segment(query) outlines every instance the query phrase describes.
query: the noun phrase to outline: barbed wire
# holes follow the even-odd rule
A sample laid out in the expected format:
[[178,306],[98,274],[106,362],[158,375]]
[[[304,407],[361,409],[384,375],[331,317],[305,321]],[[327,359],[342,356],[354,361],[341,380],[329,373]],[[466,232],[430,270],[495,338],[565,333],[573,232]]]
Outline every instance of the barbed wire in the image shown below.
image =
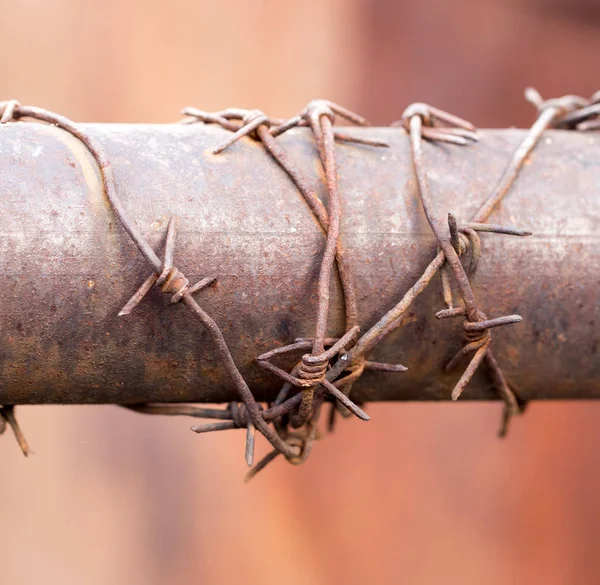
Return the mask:
[[[472,353],[470,361],[452,392],[451,399],[457,400],[480,365],[485,362],[493,386],[505,404],[500,435],[505,436],[510,418],[523,412],[524,404],[505,377],[491,349],[491,328],[521,322],[519,314],[490,318],[481,309],[470,283],[482,253],[480,233],[493,233],[523,237],[531,234],[527,230],[487,223],[492,212],[509,191],[545,130],[550,127],[585,131],[600,128],[600,91],[587,100],[574,95],[545,101],[534,89],[527,89],[526,98],[537,108],[539,116],[514,154],[495,188],[469,222],[460,223],[451,210],[438,211],[427,178],[423,141],[442,142],[464,147],[475,144],[479,138],[476,128],[467,121],[421,102],[408,107],[396,126],[402,126],[409,135],[412,160],[422,207],[439,247],[436,255],[402,299],[361,335],[353,273],[340,237],[343,210],[337,177],[335,140],[378,149],[389,146],[384,142],[342,132],[334,126],[337,117],[361,126],[369,125],[364,118],[328,100],[315,100],[290,120],[272,119],[261,111],[232,108],[213,113],[185,107],[183,123],[217,124],[233,134],[213,149],[214,155],[223,152],[244,137],[259,141],[293,183],[326,236],[317,285],[317,306],[314,335],[258,355],[257,364],[280,378],[284,384],[273,403],[259,404],[236,366],[220,328],[192,296],[212,285],[217,277],[209,275],[192,285],[174,262],[178,218],[172,217],[168,224],[164,256],[161,260],[125,211],[118,195],[112,168],[103,146],[75,123],[62,116],[37,107],[23,106],[16,100],[0,102],[0,125],[26,118],[52,124],[72,134],[85,145],[97,163],[108,200],[124,228],[153,270],[117,315],[129,315],[154,285],[170,296],[171,304],[182,303],[207,331],[240,400],[222,409],[173,404],[151,404],[127,406],[138,413],[196,417],[216,421],[191,426],[196,433],[245,428],[246,432],[245,456],[250,478],[281,454],[293,465],[305,461],[320,434],[319,425],[323,405],[328,402],[331,406],[327,428],[333,429],[336,412],[369,421],[369,415],[350,398],[351,387],[366,370],[398,373],[406,370],[405,365],[381,363],[367,359],[372,350],[391,333],[404,325],[406,311],[439,273],[445,307],[436,313],[437,319],[463,317],[464,345],[445,367],[448,372]],[[323,171],[328,202],[326,206],[276,138],[297,126],[309,127]],[[329,307],[334,268],[339,276],[345,309],[345,331],[340,337],[327,338]],[[30,450],[14,415],[14,406],[3,404],[0,408],[0,434],[10,425],[25,456]],[[273,450],[253,466],[256,429],[271,443]],[[289,372],[273,363],[280,355],[305,351]],[[453,285],[458,289],[463,306],[454,306]],[[468,269],[462,264],[464,256],[469,255]]]

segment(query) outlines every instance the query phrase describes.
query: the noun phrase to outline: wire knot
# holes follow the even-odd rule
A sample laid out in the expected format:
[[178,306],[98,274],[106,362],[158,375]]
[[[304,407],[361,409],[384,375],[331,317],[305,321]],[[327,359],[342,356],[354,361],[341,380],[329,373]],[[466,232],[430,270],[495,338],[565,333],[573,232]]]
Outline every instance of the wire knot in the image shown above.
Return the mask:
[[596,130],[600,128],[600,92],[597,92],[588,99],[574,95],[569,95],[554,99],[544,100],[536,90],[528,87],[525,93],[525,98],[536,107],[539,112],[554,108],[554,115],[549,125],[555,128],[560,128],[580,130]]
[[310,381],[312,385],[316,385],[322,382],[326,375],[329,364],[329,356],[324,353],[316,356],[309,354],[302,355],[301,364],[297,374],[299,379]]
[[171,304],[175,304],[179,302],[189,287],[189,281],[180,270],[173,266],[171,267],[165,266],[156,281],[156,285],[161,287],[163,293],[172,295],[170,302]]
[[324,116],[328,118],[334,125],[336,116],[329,101],[322,99],[311,100],[307,106],[305,112],[304,117],[316,126],[318,126],[320,118]]
[[[477,315],[475,320],[468,319],[463,322],[464,338],[467,343],[480,343],[481,345],[491,337],[490,327],[486,326],[480,326],[480,324],[489,322],[486,314],[482,310],[477,310]],[[477,328],[473,327],[475,323],[479,326]]]
[[436,119],[432,112],[432,107],[425,103],[421,102],[416,102],[409,105],[402,114],[402,123],[406,130],[410,131],[410,119],[414,116],[420,116],[424,125],[431,127],[433,127]]
[[395,126],[402,125],[409,134],[413,134],[413,125],[416,133],[428,140],[438,141],[465,146],[471,141],[478,141],[479,137],[473,124],[459,117],[422,102],[417,102],[408,106],[403,113],[400,121],[392,123]]
[[[272,123],[269,117],[265,113],[260,110],[256,109],[251,109],[253,110],[248,110],[242,118],[243,125],[248,125],[252,123],[258,124],[270,127]],[[256,121],[259,120],[259,122]]]
[[[271,131],[272,136],[276,137],[297,126],[311,126],[316,137],[321,134],[320,127],[320,119],[324,116],[328,118],[333,126],[337,115],[347,121],[360,126],[364,126],[368,125],[368,121],[361,116],[329,100],[321,99],[312,100],[312,101],[299,113],[293,117],[276,125]],[[374,146],[388,146],[387,143],[360,138],[353,137],[343,134],[334,131],[334,138],[341,140],[366,144],[370,144]]]
[[205,278],[190,287],[190,282],[180,270],[173,265],[173,259],[177,226],[176,217],[172,217],[168,226],[164,260],[160,272],[151,274],[130,299],[117,315],[121,316],[128,315],[141,301],[149,291],[155,284],[160,287],[163,293],[172,295],[170,301],[171,304],[175,304],[181,301],[185,294],[191,294],[205,288],[216,280],[214,277]]
[[589,105],[591,100],[575,95],[567,95],[555,98],[544,100],[540,94],[536,89],[530,87],[525,90],[525,99],[535,107],[540,112],[552,108],[559,109],[559,116],[565,116]]

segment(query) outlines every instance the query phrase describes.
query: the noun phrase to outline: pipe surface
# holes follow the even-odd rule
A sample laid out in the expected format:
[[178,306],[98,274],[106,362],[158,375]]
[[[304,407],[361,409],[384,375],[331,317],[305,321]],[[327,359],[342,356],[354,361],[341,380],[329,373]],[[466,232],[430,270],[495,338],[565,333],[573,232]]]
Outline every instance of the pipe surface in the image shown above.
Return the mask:
[[[0,311],[0,404],[80,403],[217,402],[236,400],[206,333],[181,306],[171,304],[155,289],[128,316],[116,315],[151,271],[120,225],[104,194],[98,170],[87,149],[70,135],[50,125],[20,122],[0,127],[0,270],[5,284]],[[314,333],[318,268],[326,238],[290,180],[258,143],[246,138],[218,156],[209,152],[229,134],[218,127],[199,125],[82,125],[107,148],[126,210],[160,256],[169,219],[176,214],[181,221],[174,262],[193,281],[216,275],[218,283],[196,294],[197,301],[219,324],[238,367],[259,401],[274,398],[281,381],[255,364],[257,355]],[[472,282],[478,303],[490,318],[519,312],[524,322],[494,331],[494,352],[510,384],[522,399],[600,397],[599,314],[600,251],[597,244],[600,221],[600,136],[552,130],[545,135],[506,198],[489,221],[533,231],[528,239],[482,233],[483,256]],[[436,253],[436,246],[419,202],[407,138],[400,128],[351,128],[348,133],[388,141],[390,148],[376,148],[340,143],[336,147],[343,212],[341,235],[356,283],[360,324],[363,332],[402,297]],[[461,320],[438,321],[433,314],[444,306],[439,276],[411,308],[404,326],[389,336],[370,358],[407,365],[406,373],[366,372],[353,387],[354,400],[447,400],[461,370],[446,376],[442,368],[463,343]],[[449,211],[465,222],[490,193],[524,134],[522,130],[481,131],[481,141],[470,148],[424,144],[424,158],[437,213],[444,219]],[[304,128],[277,138],[322,197],[325,190],[313,140]],[[464,398],[496,399],[483,367],[464,392]],[[343,304],[338,281],[332,291],[330,336],[343,334]],[[280,361],[288,368],[300,355]]]

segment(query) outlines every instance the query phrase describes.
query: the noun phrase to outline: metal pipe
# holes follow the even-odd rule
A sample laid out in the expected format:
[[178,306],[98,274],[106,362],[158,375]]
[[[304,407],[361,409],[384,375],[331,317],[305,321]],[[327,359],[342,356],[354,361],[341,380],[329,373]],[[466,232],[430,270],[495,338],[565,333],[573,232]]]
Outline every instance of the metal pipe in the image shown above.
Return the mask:
[[[98,170],[83,144],[54,126],[20,122],[0,128],[0,269],[5,285],[0,311],[0,404],[79,403],[218,402],[236,400],[206,332],[179,305],[171,305],[154,290],[128,316],[118,317],[119,311],[148,274],[146,264],[114,215],[103,192]],[[273,399],[281,385],[279,379],[254,364],[257,355],[312,334],[317,300],[315,289],[325,236],[290,180],[258,143],[246,138],[218,156],[210,152],[229,134],[218,127],[198,125],[86,125],[86,129],[103,143],[110,157],[124,206],[160,257],[169,218],[179,215],[180,227],[175,262],[193,282],[214,275],[218,281],[194,296],[221,327],[235,361],[258,400]],[[596,243],[600,219],[600,136],[575,132],[549,131],[491,221],[533,231],[528,239],[481,233],[483,254],[472,282],[479,307],[502,315],[520,313],[524,321],[495,332],[495,356],[520,398],[600,398],[600,361],[596,357],[600,336],[600,249]],[[406,134],[399,128],[352,128],[348,133],[389,142],[387,149],[340,143],[336,146],[343,217],[340,233],[356,284],[359,318],[363,332],[400,299],[435,255],[436,246],[419,202]],[[462,345],[461,323],[436,319],[434,313],[444,307],[441,282],[438,276],[413,306],[405,326],[393,332],[369,359],[408,365],[405,373],[366,372],[353,387],[354,400],[447,400],[459,374],[444,374],[444,366]],[[444,219],[450,211],[462,223],[472,216],[501,175],[524,133],[518,130],[482,131],[480,143],[466,148],[423,144],[435,212]],[[297,129],[277,138],[322,197],[325,193],[314,144],[307,129]],[[340,285],[335,282],[330,310],[331,336],[343,334],[344,315]],[[497,398],[483,370],[468,385],[463,398]],[[289,356],[280,363],[289,369],[297,356]]]

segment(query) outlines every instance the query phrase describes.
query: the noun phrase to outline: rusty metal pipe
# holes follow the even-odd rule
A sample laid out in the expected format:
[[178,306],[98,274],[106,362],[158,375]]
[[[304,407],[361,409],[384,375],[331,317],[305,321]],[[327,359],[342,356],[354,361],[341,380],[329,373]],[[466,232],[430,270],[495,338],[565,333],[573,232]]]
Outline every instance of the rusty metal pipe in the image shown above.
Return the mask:
[[[52,126],[21,122],[0,127],[0,224],[2,236],[1,271],[5,285],[0,311],[0,404],[80,403],[217,402],[236,400],[206,332],[179,305],[172,306],[154,290],[128,317],[116,315],[147,275],[147,267],[108,205],[93,158],[75,138]],[[197,300],[219,323],[237,365],[258,399],[274,399],[281,382],[253,362],[260,353],[312,334],[317,299],[315,289],[325,236],[292,183],[258,143],[246,138],[218,156],[210,153],[228,134],[218,127],[198,125],[89,125],[85,128],[103,143],[111,159],[124,207],[159,253],[170,217],[180,216],[180,231],[175,261],[192,281],[216,275],[217,283],[196,293]],[[600,360],[596,359],[600,335],[600,249],[596,243],[600,220],[600,136],[551,130],[536,149],[512,190],[489,221],[533,231],[529,239],[481,233],[483,255],[472,283],[480,306],[505,314],[519,313],[524,321],[495,332],[495,356],[521,399],[600,397]],[[342,143],[336,146],[343,213],[341,235],[356,282],[359,318],[363,331],[399,300],[435,255],[436,245],[421,209],[405,133],[399,128],[352,128],[351,134],[389,142],[388,150]],[[412,307],[405,326],[392,333],[369,359],[408,365],[407,373],[368,372],[352,387],[355,400],[447,400],[459,374],[444,374],[444,366],[461,346],[461,323],[434,318],[443,305],[441,281],[438,276]],[[440,219],[452,212],[461,224],[473,215],[502,173],[523,135],[522,130],[482,131],[480,143],[466,148],[423,144],[433,200]],[[307,129],[297,129],[277,138],[323,197],[324,191],[314,144]],[[345,332],[342,296],[337,281],[330,310],[330,337]],[[479,372],[464,392],[464,398],[496,398],[485,372]],[[289,369],[298,356],[291,355],[280,363]]]

